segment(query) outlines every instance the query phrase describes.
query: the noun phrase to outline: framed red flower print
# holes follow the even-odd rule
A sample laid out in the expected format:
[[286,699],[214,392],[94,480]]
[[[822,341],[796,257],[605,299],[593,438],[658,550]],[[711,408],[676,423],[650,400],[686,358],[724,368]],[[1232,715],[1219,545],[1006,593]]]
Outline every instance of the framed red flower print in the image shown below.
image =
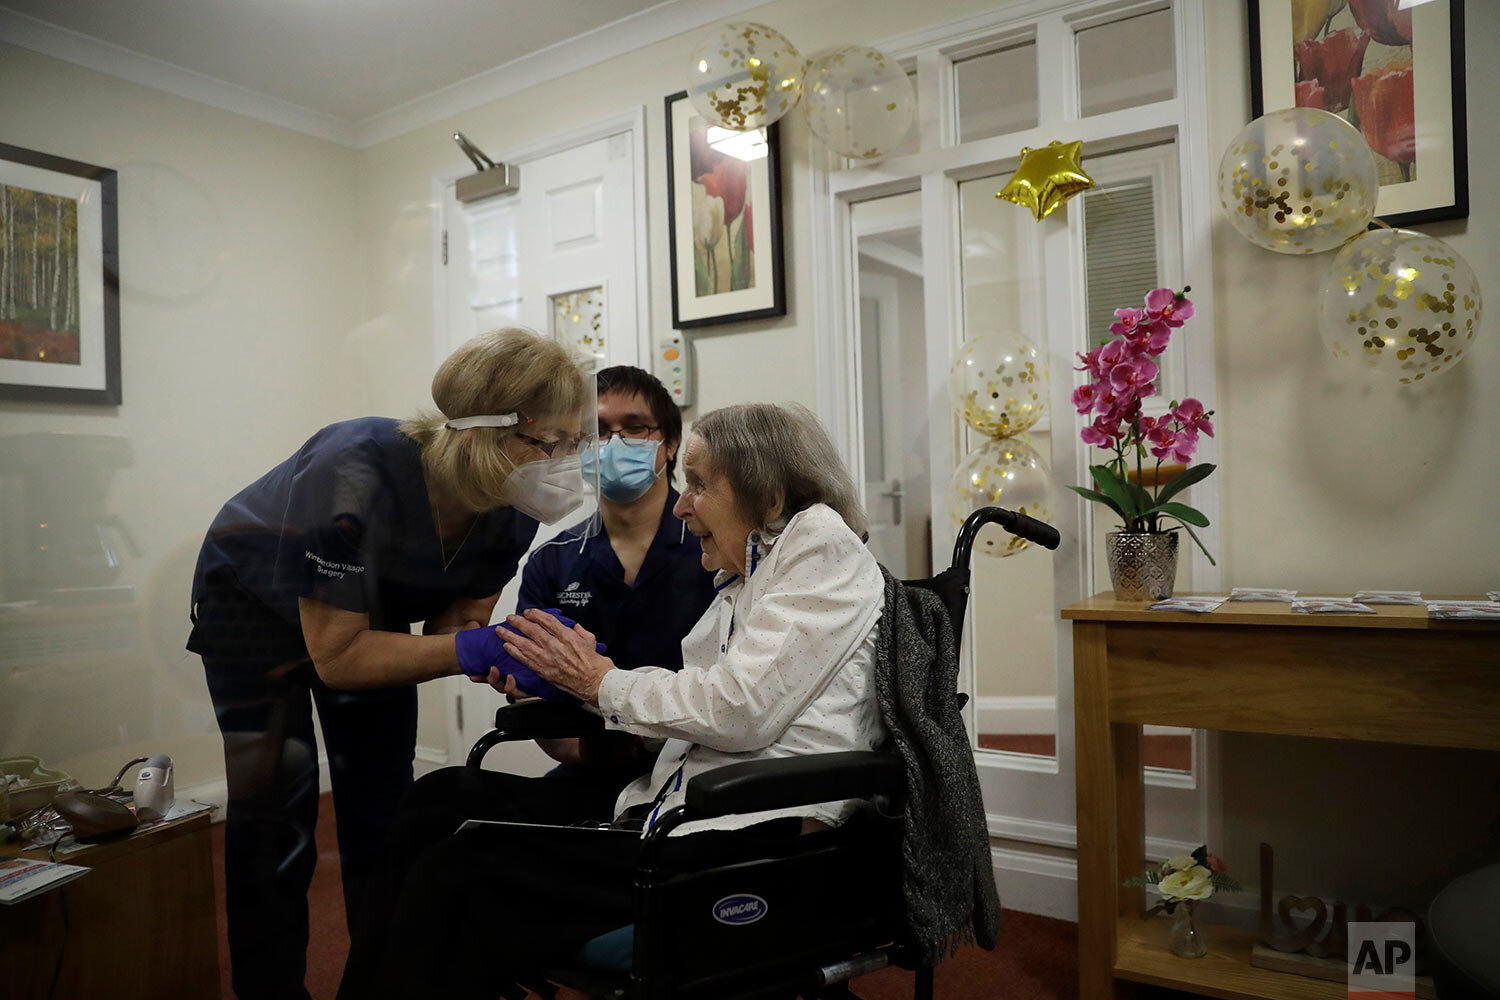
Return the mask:
[[1377,213],[1387,224],[1400,226],[1468,216],[1468,185],[1462,0],[1249,0],[1253,117],[1291,106],[1317,107],[1343,117],[1362,132],[1378,160],[1381,187]]

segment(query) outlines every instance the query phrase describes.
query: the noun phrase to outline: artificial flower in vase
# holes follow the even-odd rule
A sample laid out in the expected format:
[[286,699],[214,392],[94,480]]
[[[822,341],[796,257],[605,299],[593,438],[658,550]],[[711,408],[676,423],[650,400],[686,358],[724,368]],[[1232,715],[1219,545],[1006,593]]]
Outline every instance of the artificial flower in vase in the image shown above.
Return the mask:
[[[1198,446],[1200,433],[1213,437],[1212,413],[1197,399],[1173,400],[1160,416],[1146,415],[1142,401],[1157,394],[1158,358],[1166,350],[1173,332],[1194,314],[1187,292],[1158,287],[1146,296],[1144,308],[1117,308],[1108,341],[1078,357],[1089,381],[1075,389],[1071,397],[1079,415],[1094,418],[1080,433],[1082,442],[1114,453],[1106,463],[1089,465],[1095,488],[1068,487],[1085,498],[1109,507],[1122,521],[1121,529],[1107,534],[1107,552],[1113,586],[1120,600],[1155,600],[1171,596],[1176,575],[1178,535],[1168,518],[1184,528],[1213,564],[1213,558],[1191,528],[1210,524],[1202,512],[1172,499],[1183,490],[1207,477],[1216,467],[1210,463],[1190,466],[1163,482],[1161,472],[1163,462],[1187,466]],[[1148,488],[1142,465],[1148,453],[1155,462]]]
[[1162,864],[1124,882],[1126,887],[1156,886],[1160,894],[1159,900],[1147,911],[1147,915],[1160,911],[1173,915],[1174,919],[1169,936],[1169,947],[1173,954],[1188,958],[1199,958],[1207,954],[1207,940],[1197,921],[1196,904],[1211,897],[1215,891],[1239,892],[1242,886],[1227,874],[1227,867],[1220,858],[1207,852],[1205,844],[1188,855],[1173,857]]

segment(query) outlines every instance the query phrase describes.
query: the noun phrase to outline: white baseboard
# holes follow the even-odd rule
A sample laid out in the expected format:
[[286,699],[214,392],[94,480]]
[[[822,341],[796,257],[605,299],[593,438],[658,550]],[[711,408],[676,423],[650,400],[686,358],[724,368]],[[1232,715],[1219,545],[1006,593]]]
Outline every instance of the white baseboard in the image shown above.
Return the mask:
[[[1070,824],[1041,821],[1020,817],[988,813],[986,820],[989,837],[1075,850],[1077,846],[1077,828]],[[1158,837],[1147,837],[1145,844],[1147,858],[1158,861],[1182,854],[1190,854],[1199,844]]]
[[[992,846],[990,854],[995,881],[1004,908],[1073,922],[1077,922],[1077,868],[1075,859]],[[1255,930],[1259,920],[1259,899],[1255,891],[1231,894],[1221,893],[1205,904],[1204,919],[1211,923],[1233,926],[1243,930]],[[1177,853],[1189,853],[1196,845],[1184,845],[1177,842],[1153,839],[1148,841],[1148,854],[1152,860],[1162,860]]]
[[1073,922],[1077,922],[1076,862],[1070,858],[1060,858],[992,847],[991,857],[996,885],[1004,908]]
[[[980,733],[1016,734],[1055,734],[1057,727],[1057,713],[1056,698],[1049,695],[1035,696],[980,696],[975,699],[978,727]],[[1147,725],[1142,728],[1146,735],[1182,734],[1182,730],[1171,727]]]
[[979,733],[1026,734],[1055,734],[1057,729],[1056,700],[1054,696],[981,696],[976,699],[976,717]]
[[[223,822],[227,800],[227,783],[223,777],[175,789],[175,796],[180,799],[191,800],[214,806],[212,822]],[[449,764],[446,750],[418,745],[416,749],[413,769],[415,779]],[[326,751],[318,754],[320,795],[331,790],[331,780]]]

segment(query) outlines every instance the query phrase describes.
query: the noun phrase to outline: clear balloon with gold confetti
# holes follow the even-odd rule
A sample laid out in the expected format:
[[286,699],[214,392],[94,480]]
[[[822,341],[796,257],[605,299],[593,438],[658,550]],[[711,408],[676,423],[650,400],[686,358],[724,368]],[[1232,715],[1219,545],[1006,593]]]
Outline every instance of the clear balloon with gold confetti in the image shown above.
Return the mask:
[[1414,231],[1381,229],[1356,237],[1335,257],[1322,290],[1319,328],[1325,343],[1336,358],[1354,360],[1362,369],[1408,384],[1419,383],[1458,364],[1481,327],[1482,299],[1476,275],[1464,258],[1444,242]]
[[[959,464],[949,484],[950,520],[956,530],[973,511],[986,506],[1001,506],[1049,523],[1053,521],[1053,490],[1051,473],[1041,456],[1024,436],[987,440],[979,449],[967,455]],[[985,534],[977,550],[996,557],[1014,555],[1030,544],[1017,536],[995,532]]]
[[1332,249],[1365,230],[1375,213],[1380,183],[1374,156],[1361,132],[1335,114],[1312,108],[1292,108],[1273,112],[1251,122],[1233,138],[1220,162],[1217,187],[1220,203],[1235,229],[1257,246],[1285,254],[1312,254]]
[[875,49],[861,46],[848,46],[815,55],[808,66],[804,102],[811,132],[836,152],[852,158],[869,159],[888,155],[903,142],[915,118],[915,94],[905,71],[896,60]]
[[1047,369],[1043,354],[1035,344],[1020,334],[984,334],[963,343],[949,374],[949,396],[956,410],[971,428],[991,438],[1003,438],[1025,431],[1037,423],[1045,413],[1047,396]]
[[735,22],[717,27],[690,56],[686,91],[692,104],[709,124],[736,131],[757,129],[779,120],[797,104],[802,92],[805,60],[786,37],[771,27],[753,22]]

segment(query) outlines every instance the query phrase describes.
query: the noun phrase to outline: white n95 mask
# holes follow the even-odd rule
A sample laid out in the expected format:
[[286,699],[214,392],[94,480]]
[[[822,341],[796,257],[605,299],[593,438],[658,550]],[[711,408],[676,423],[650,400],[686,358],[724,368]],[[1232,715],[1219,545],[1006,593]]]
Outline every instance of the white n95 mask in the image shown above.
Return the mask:
[[506,481],[500,501],[544,524],[554,524],[579,508],[586,497],[579,456],[577,454],[525,463],[514,468]]

